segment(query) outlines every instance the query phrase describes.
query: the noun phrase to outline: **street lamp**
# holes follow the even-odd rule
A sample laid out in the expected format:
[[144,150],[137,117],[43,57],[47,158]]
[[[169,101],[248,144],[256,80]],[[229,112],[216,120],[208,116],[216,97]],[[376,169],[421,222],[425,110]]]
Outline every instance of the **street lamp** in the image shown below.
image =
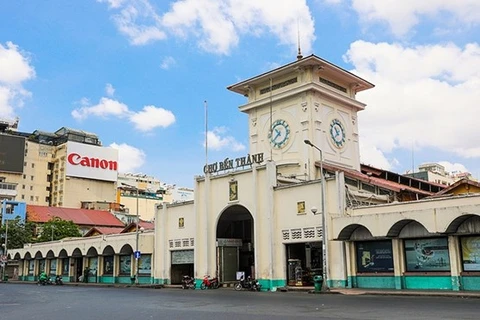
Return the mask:
[[139,270],[139,240],[139,192],[138,188],[124,183],[121,184],[125,186],[135,190],[136,192],[136,228],[135,230],[136,234],[135,251],[134,255],[135,259],[135,269],[136,267],[135,274],[135,284],[138,285],[139,281],[138,282]]
[[7,219],[5,219],[5,241],[2,245],[4,248],[3,252],[4,258],[5,260],[2,259],[2,279],[0,279],[0,283],[1,281],[5,281],[6,271],[6,265],[8,261],[8,228],[9,220]]
[[[325,215],[326,217],[325,185],[325,181],[323,169],[323,154],[322,150],[312,143],[310,140],[306,139],[304,143],[314,148],[320,152],[320,169],[321,191],[321,203],[322,225],[322,257],[323,255],[322,263],[323,261],[322,268],[322,278],[323,276],[322,285],[322,291],[328,291],[327,266],[328,266],[327,261],[328,254],[327,251],[327,233],[326,220]],[[317,211],[317,208],[312,208],[312,213],[315,215]]]

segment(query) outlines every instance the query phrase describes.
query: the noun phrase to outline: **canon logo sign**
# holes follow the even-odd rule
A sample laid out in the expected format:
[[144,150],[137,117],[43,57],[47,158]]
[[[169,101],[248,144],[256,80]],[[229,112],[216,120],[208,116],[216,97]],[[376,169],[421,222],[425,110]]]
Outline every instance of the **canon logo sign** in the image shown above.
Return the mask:
[[94,168],[98,168],[108,170],[117,171],[118,165],[117,161],[113,161],[91,157],[82,156],[77,153],[70,153],[67,158],[68,163],[74,165],[78,165],[86,167]]
[[79,143],[77,142],[67,141],[66,156],[64,159],[66,166],[65,176],[104,181],[117,181],[118,175],[118,169],[120,165],[118,161],[118,150],[113,148]]

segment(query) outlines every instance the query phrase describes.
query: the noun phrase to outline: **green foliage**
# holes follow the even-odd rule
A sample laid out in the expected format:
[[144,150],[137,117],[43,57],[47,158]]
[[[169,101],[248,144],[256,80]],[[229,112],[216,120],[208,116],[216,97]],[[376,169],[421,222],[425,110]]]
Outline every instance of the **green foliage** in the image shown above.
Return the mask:
[[[23,248],[24,244],[32,242],[32,238],[35,227],[33,223],[28,222],[24,223],[19,219],[21,218],[17,218],[13,220],[8,220],[4,223],[0,229],[1,239],[2,245],[5,241],[5,236],[8,235],[8,244],[8,249],[12,249]],[[8,224],[8,234],[7,233],[7,222]]]
[[63,220],[57,217],[54,217],[47,222],[42,225],[42,231],[38,238],[37,237],[37,242],[43,242],[55,240],[58,240],[69,237],[81,237],[82,235],[77,225],[72,221]]

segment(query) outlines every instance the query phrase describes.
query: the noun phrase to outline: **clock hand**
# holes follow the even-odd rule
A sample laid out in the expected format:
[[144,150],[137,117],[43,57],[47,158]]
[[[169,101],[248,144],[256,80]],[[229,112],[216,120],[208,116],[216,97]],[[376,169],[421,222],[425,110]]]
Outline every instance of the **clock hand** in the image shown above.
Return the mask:
[[281,134],[282,133],[278,130],[276,129],[275,128],[276,134],[273,140],[275,141]]

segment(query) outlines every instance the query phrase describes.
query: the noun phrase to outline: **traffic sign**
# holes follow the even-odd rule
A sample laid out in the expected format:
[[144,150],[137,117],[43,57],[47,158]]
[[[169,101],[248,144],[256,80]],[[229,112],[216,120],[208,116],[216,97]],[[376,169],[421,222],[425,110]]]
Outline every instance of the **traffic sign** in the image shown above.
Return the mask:
[[139,251],[135,251],[134,253],[134,257],[135,259],[139,259],[141,256],[141,252]]
[[0,262],[7,262],[8,259],[6,255],[0,255]]

